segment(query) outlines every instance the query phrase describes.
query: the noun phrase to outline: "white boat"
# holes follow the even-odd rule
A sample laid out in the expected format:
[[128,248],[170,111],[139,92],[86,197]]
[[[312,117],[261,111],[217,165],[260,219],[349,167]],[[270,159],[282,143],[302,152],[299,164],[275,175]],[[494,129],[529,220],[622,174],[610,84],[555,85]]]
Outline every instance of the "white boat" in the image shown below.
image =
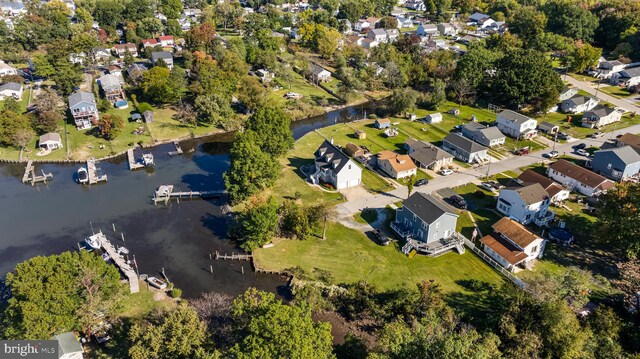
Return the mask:
[[154,164],[154,159],[153,154],[149,153],[145,154],[143,154],[142,158],[145,166],[153,166]]
[[129,254],[129,250],[125,247],[120,247],[117,249],[117,253],[120,254],[126,255]]
[[88,182],[88,173],[86,168],[84,167],[80,167],[77,172],[77,179],[80,184],[84,184]]
[[164,281],[158,278],[154,277],[148,277],[147,280],[148,283],[152,286],[159,289],[163,290],[167,288],[167,283]]
[[85,241],[90,247],[94,249],[98,249],[101,248],[102,244],[102,237],[103,237],[102,233],[98,233],[92,235],[85,239]]

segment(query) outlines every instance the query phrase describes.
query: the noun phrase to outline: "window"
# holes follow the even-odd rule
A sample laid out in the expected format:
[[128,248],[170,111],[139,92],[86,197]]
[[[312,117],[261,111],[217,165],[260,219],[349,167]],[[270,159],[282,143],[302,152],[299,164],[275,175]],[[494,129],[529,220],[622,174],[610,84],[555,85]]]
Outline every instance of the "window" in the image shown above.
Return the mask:
[[352,165],[349,165],[348,168],[350,171],[352,169]]
[[531,249],[531,253],[535,253],[538,249],[538,248],[539,247],[535,246]]
[[525,220],[529,220],[531,218],[531,214],[527,214],[525,218],[527,219]]

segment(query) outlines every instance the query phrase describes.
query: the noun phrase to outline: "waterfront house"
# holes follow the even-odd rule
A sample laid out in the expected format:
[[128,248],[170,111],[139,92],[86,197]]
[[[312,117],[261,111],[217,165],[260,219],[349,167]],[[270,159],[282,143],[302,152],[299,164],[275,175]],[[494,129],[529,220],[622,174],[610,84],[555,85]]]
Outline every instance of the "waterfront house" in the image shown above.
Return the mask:
[[57,341],[58,348],[57,355],[58,359],[83,359],[83,350],[82,346],[78,340],[73,332],[64,332],[66,333],[59,334],[52,337],[51,340]]
[[151,52],[151,61],[154,66],[156,66],[159,60],[162,59],[166,65],[170,70],[173,69],[173,55],[171,52],[167,51],[159,51],[155,52]]
[[562,112],[567,113],[583,113],[588,111],[592,109],[597,106],[599,102],[597,99],[590,96],[577,95],[563,101],[560,106]]
[[477,162],[475,163],[483,164],[489,160],[488,152],[488,148],[483,146],[478,143],[466,138],[459,134],[455,133],[451,133],[444,138],[442,148],[459,160],[468,163]]
[[564,87],[562,91],[560,92],[559,97],[559,101],[561,102],[569,99],[577,94],[577,90],[574,88]]
[[426,169],[430,169],[437,172],[444,168],[452,165],[454,156],[430,143],[410,138],[406,140],[405,145],[409,156],[419,168]]
[[79,130],[91,128],[91,126],[97,123],[99,116],[94,95],[90,92],[80,91],[69,96],[68,101],[69,110],[73,116],[76,126]]
[[595,196],[605,191],[614,186],[614,183],[604,177],[584,168],[562,159],[549,165],[547,173],[550,178],[569,189],[590,197]]
[[5,61],[0,60],[0,77],[5,76],[14,75],[18,75],[18,70],[4,62]]
[[621,181],[637,175],[640,173],[640,155],[637,150],[636,150],[630,146],[625,146],[621,147],[615,147],[596,151],[591,162],[591,168],[597,173],[616,181]]
[[19,83],[13,82],[8,82],[0,85],[0,100],[4,100],[8,98],[12,98],[18,101],[22,100],[23,90],[23,85]]
[[531,118],[511,110],[504,110],[497,114],[496,119],[497,126],[500,131],[506,135],[518,139],[531,139],[537,135],[537,120]]
[[309,181],[314,184],[318,184],[322,182],[330,184],[335,188],[339,190],[359,186],[361,182],[362,173],[362,169],[344,153],[331,142],[325,140],[319,147],[314,154],[315,158],[313,172],[309,176]]
[[538,182],[519,186],[507,187],[500,190],[496,207],[502,214],[523,224],[534,223],[539,226],[547,225],[554,217],[554,213],[548,209],[551,202],[548,192]]
[[620,121],[622,115],[621,111],[614,108],[598,105],[591,110],[584,113],[583,115],[582,122],[581,121],[583,127],[592,128],[599,128],[612,123]]
[[391,126],[391,121],[387,118],[381,118],[377,119],[376,119],[374,124],[375,128],[379,129],[383,129],[387,128]]
[[631,87],[640,84],[640,67],[633,67],[635,68],[626,69],[622,71],[615,73],[611,74],[610,82],[615,85],[627,87]]
[[383,150],[378,153],[376,157],[378,167],[384,172],[395,179],[405,178],[416,174],[417,170],[417,167],[414,163],[409,155],[402,155],[391,151]]
[[331,79],[331,72],[311,62],[310,67],[310,73],[311,81],[314,83],[327,82]]
[[503,146],[506,140],[506,136],[495,126],[489,127],[476,122],[469,122],[463,126],[461,130],[462,135],[474,141],[479,143],[484,146],[488,147]]
[[137,47],[135,44],[131,43],[126,43],[124,44],[118,44],[114,45],[114,51],[119,58],[124,58],[128,51],[130,55],[134,57],[138,57],[138,52]]
[[123,81],[121,76],[116,75],[112,74],[107,74],[109,75],[104,75],[99,79],[100,85],[103,91],[105,98],[113,104],[117,102],[125,99],[125,94],[123,88]]
[[53,150],[63,148],[63,146],[60,134],[56,132],[52,133],[47,133],[39,137],[38,147],[44,149],[49,150]]
[[531,265],[533,260],[543,257],[546,241],[539,236],[526,229],[522,224],[508,218],[504,217],[492,226],[493,233],[485,236],[481,240],[484,252],[509,271],[514,271],[517,266],[527,268]]
[[527,169],[516,178],[511,184],[511,186],[517,185],[526,186],[535,183],[540,184],[547,192],[552,203],[559,203],[569,198],[570,192],[569,190],[558,184],[549,178],[530,169]]
[[454,236],[457,222],[458,215],[454,213],[450,207],[440,200],[428,194],[416,192],[403,202],[401,207],[396,210],[396,216],[395,221],[391,223],[391,228],[399,234],[403,239],[410,238],[426,244],[434,243]]
[[443,119],[443,117],[441,113],[435,113],[425,116],[424,121],[424,122],[432,124],[439,123],[441,123]]

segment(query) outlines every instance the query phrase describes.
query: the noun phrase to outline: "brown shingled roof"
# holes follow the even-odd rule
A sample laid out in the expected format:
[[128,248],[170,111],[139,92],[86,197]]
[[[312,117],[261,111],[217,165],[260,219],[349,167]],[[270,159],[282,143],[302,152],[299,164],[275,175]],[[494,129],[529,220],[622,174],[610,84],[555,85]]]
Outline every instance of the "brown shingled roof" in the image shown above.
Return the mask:
[[403,155],[390,151],[384,150],[377,153],[378,161],[383,161],[388,160],[393,169],[397,172],[401,172],[417,168],[417,167],[411,158],[407,155]]
[[526,259],[527,255],[522,251],[520,251],[517,247],[505,240],[494,234],[483,237],[480,241],[491,249],[507,261],[513,265],[516,265]]
[[606,189],[613,186],[613,183],[609,186],[605,183],[609,181],[604,177],[584,168],[562,159],[549,165],[550,168],[569,177],[587,185],[593,188],[597,188]]
[[534,234],[528,230],[521,224],[517,222],[506,217],[504,217],[501,219],[492,226],[495,232],[499,233],[513,242],[522,248],[524,248],[529,245],[539,237]]
[[517,179],[522,181],[522,185],[537,183],[541,185],[548,193],[550,197],[556,196],[559,192],[563,190],[563,187],[559,185],[549,178],[530,169],[526,169]]
[[623,134],[618,140],[618,142],[627,145],[637,148],[640,148],[640,136],[634,134],[628,133]]

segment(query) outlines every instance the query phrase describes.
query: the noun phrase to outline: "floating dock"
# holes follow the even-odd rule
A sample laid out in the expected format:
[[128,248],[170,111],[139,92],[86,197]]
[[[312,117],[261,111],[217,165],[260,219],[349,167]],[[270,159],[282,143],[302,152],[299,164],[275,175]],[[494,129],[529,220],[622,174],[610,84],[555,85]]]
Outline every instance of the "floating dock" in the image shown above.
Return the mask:
[[98,173],[98,169],[96,166],[96,162],[94,158],[91,158],[87,160],[88,183],[89,185],[107,181],[107,175],[105,174],[99,175]]
[[29,160],[25,168],[25,171],[23,175],[22,182],[25,183],[31,183],[32,187],[37,183],[42,182],[46,184],[48,179],[49,180],[53,178],[53,174],[49,173],[45,173],[42,169],[42,175],[35,175],[35,168],[33,165],[33,161]]
[[132,266],[131,266],[111,243],[101,231],[95,235],[99,238],[101,245],[102,249],[107,253],[113,262],[124,275],[126,276],[129,283],[130,291],[132,293],[139,293],[139,281],[138,276]]
[[202,199],[219,197],[227,193],[225,190],[209,191],[174,191],[174,185],[161,185],[155,192],[152,200],[154,204],[163,203],[167,203],[173,199],[179,200],[182,199],[189,199],[200,198]]
[[173,142],[175,149],[174,151],[170,151],[169,150],[168,155],[171,155],[170,156],[183,154],[183,151],[178,141],[175,141]]
[[133,149],[129,149],[127,152],[128,161],[129,167],[131,171],[154,165],[154,161],[152,153],[143,154],[141,161],[137,161],[135,158]]

